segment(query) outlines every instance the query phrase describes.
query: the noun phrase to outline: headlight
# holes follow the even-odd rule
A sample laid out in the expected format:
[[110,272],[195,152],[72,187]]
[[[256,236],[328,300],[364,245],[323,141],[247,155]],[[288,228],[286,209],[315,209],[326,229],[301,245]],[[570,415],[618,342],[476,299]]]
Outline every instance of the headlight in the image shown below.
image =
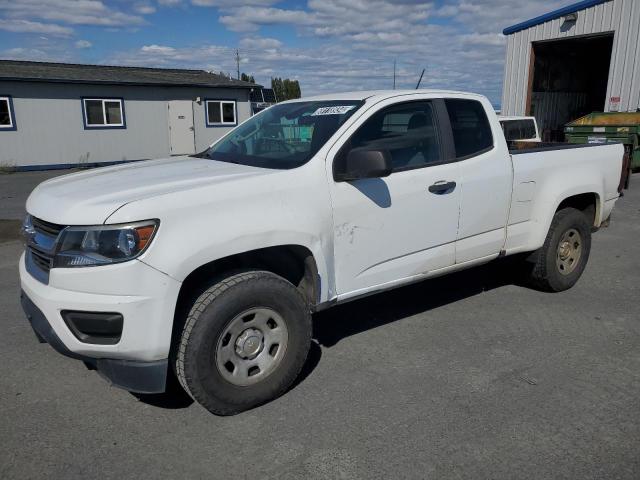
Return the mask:
[[147,221],[118,225],[104,225],[84,227],[68,227],[64,229],[59,240],[54,261],[54,267],[79,267],[103,265],[124,262],[137,257],[146,249],[152,240],[158,226],[158,220]]

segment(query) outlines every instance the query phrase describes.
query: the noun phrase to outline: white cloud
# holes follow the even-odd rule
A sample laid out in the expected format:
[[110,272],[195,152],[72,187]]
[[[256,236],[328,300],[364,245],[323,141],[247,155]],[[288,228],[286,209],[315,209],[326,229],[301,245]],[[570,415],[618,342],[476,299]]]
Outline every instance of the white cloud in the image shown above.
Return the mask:
[[465,44],[481,45],[500,46],[504,45],[506,41],[506,37],[501,33],[474,33],[470,34],[460,35],[460,41]]
[[240,48],[247,49],[275,49],[279,48],[283,46],[282,42],[278,40],[273,38],[251,37],[246,37],[241,40],[239,44]]
[[12,60],[20,60],[66,62],[70,62],[73,58],[67,50],[56,48],[52,48],[49,46],[43,46],[41,47],[31,47],[33,48],[19,47],[0,51],[0,58]]
[[309,27],[317,35],[322,36],[369,31],[389,32],[403,25],[420,23],[427,19],[433,4],[428,3],[400,3],[389,0],[308,0],[308,10],[242,6],[226,10],[219,20],[232,31],[255,31],[266,25],[290,25],[296,27]]
[[135,14],[126,13],[106,5],[101,0],[0,0],[0,11],[4,13],[6,17],[13,19],[20,19],[31,20],[35,19],[61,22],[76,25],[90,25],[119,27],[145,24],[144,18]]
[[540,0],[516,2],[509,0],[454,0],[439,10],[444,11],[454,20],[467,26],[471,26],[475,32],[483,33],[494,32],[500,32],[505,28],[509,26],[554,10],[567,5],[568,0]]
[[190,0],[193,5],[205,7],[214,7],[223,8],[245,6],[266,6],[275,4],[280,2],[282,0]]
[[[308,0],[306,8],[285,8],[278,5],[247,7],[241,3],[221,8],[220,22],[230,30],[238,32],[255,32],[258,38],[263,27],[293,27],[299,36],[311,40],[304,43],[317,46],[303,52],[295,50],[290,43],[275,47],[282,58],[271,58],[273,63],[270,67],[280,75],[299,74],[305,91],[326,91],[341,87],[352,89],[390,86],[389,77],[394,58],[399,64],[399,85],[414,86],[422,67],[428,68],[422,85],[478,91],[487,94],[495,103],[500,99],[506,39],[501,32],[507,26],[552,10],[566,4],[566,0],[533,0],[519,3],[515,9],[513,0],[446,0],[442,2],[411,0]],[[255,66],[258,81],[260,70],[267,72],[267,66],[258,65],[262,60],[249,57],[247,68]],[[309,65],[301,58],[307,54],[313,58]]]
[[92,43],[90,41],[86,40],[77,40],[74,45],[75,45],[76,48],[81,49],[91,48],[92,47]]
[[134,10],[138,13],[142,15],[147,15],[152,14],[156,12],[156,8],[152,5],[148,4],[137,4],[134,6]]
[[315,14],[300,10],[287,10],[278,8],[252,7],[244,6],[233,10],[228,14],[220,17],[220,22],[224,24],[230,30],[239,32],[248,31],[257,31],[261,25],[290,24],[296,26],[307,25],[311,25],[317,22]]
[[[565,5],[568,0],[531,0],[524,3],[505,0],[308,0],[298,7],[282,0],[119,0],[113,3],[105,0],[0,0],[0,12],[11,25],[18,20],[67,28],[56,24],[102,25],[119,29],[140,26],[156,6],[178,6],[195,11],[194,7],[214,7],[204,12],[229,30],[242,33],[238,44],[219,45],[206,43],[206,39],[191,39],[191,45],[177,47],[155,37],[145,45],[113,53],[104,63],[193,68],[236,73],[235,46],[240,48],[242,72],[254,75],[259,83],[268,84],[271,75],[300,79],[304,94],[365,89],[390,88],[393,81],[393,61],[397,60],[397,86],[413,89],[422,69],[427,69],[421,86],[476,91],[488,95],[493,102],[500,102],[506,38],[500,32],[506,27]],[[36,57],[38,52],[23,49],[22,54]],[[39,44],[38,51],[53,52]]]
[[66,37],[73,34],[73,29],[54,24],[47,24],[33,21],[16,19],[17,20],[8,20],[0,19],[0,30],[18,33],[34,33]]
[[144,53],[148,53],[164,55],[170,55],[176,52],[176,49],[171,47],[152,44],[154,45],[144,46],[139,50]]

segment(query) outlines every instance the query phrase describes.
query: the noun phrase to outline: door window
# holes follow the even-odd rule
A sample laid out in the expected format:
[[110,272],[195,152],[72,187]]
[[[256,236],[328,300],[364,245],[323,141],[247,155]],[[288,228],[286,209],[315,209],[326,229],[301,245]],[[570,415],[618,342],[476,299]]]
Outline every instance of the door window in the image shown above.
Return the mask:
[[441,162],[442,158],[438,131],[433,104],[429,102],[413,102],[393,106],[382,110],[376,113],[359,128],[349,141],[348,148],[339,155],[345,158],[349,150],[358,148],[370,150],[385,150],[390,153],[394,172],[424,167]]
[[477,155],[489,150],[493,147],[493,139],[489,122],[482,104],[476,100],[454,99],[445,99],[445,103],[447,108],[451,126],[457,159],[461,159]]

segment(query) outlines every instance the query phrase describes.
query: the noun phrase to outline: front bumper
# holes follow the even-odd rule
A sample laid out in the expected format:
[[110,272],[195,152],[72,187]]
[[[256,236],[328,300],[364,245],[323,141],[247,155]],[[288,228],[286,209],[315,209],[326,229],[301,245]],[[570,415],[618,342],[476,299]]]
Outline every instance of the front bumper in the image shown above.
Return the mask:
[[58,352],[66,356],[83,361],[89,368],[94,369],[112,384],[129,391],[143,393],[160,393],[165,391],[168,363],[167,359],[148,362],[144,362],[116,359],[101,359],[89,357],[75,353],[68,349],[56,334],[42,312],[25,293],[21,291],[21,303],[24,311],[40,343],[47,343]]
[[[24,254],[20,261],[20,271],[23,308],[37,336],[64,355],[84,361],[90,368],[94,368],[113,384],[131,391],[146,393],[164,392],[175,306],[180,286],[179,282],[138,260],[110,266],[81,268],[51,269],[49,284],[44,284],[27,272]],[[61,315],[62,310],[71,310],[93,312],[118,312],[125,318],[120,341],[111,345],[81,342],[68,327]]]

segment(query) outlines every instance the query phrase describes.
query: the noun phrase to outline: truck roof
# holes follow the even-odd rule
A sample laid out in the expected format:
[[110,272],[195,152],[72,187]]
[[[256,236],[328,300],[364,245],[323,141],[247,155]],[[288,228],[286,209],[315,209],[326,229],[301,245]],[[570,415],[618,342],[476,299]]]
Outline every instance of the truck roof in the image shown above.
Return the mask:
[[341,100],[373,100],[377,101],[398,96],[416,94],[416,93],[423,94],[456,95],[464,95],[482,98],[482,95],[467,92],[433,89],[412,89],[410,90],[384,90],[362,91],[356,91],[312,96],[294,100],[291,101],[318,101]]
[[531,116],[508,116],[498,115],[498,120],[503,121],[524,120],[535,120],[535,117]]

